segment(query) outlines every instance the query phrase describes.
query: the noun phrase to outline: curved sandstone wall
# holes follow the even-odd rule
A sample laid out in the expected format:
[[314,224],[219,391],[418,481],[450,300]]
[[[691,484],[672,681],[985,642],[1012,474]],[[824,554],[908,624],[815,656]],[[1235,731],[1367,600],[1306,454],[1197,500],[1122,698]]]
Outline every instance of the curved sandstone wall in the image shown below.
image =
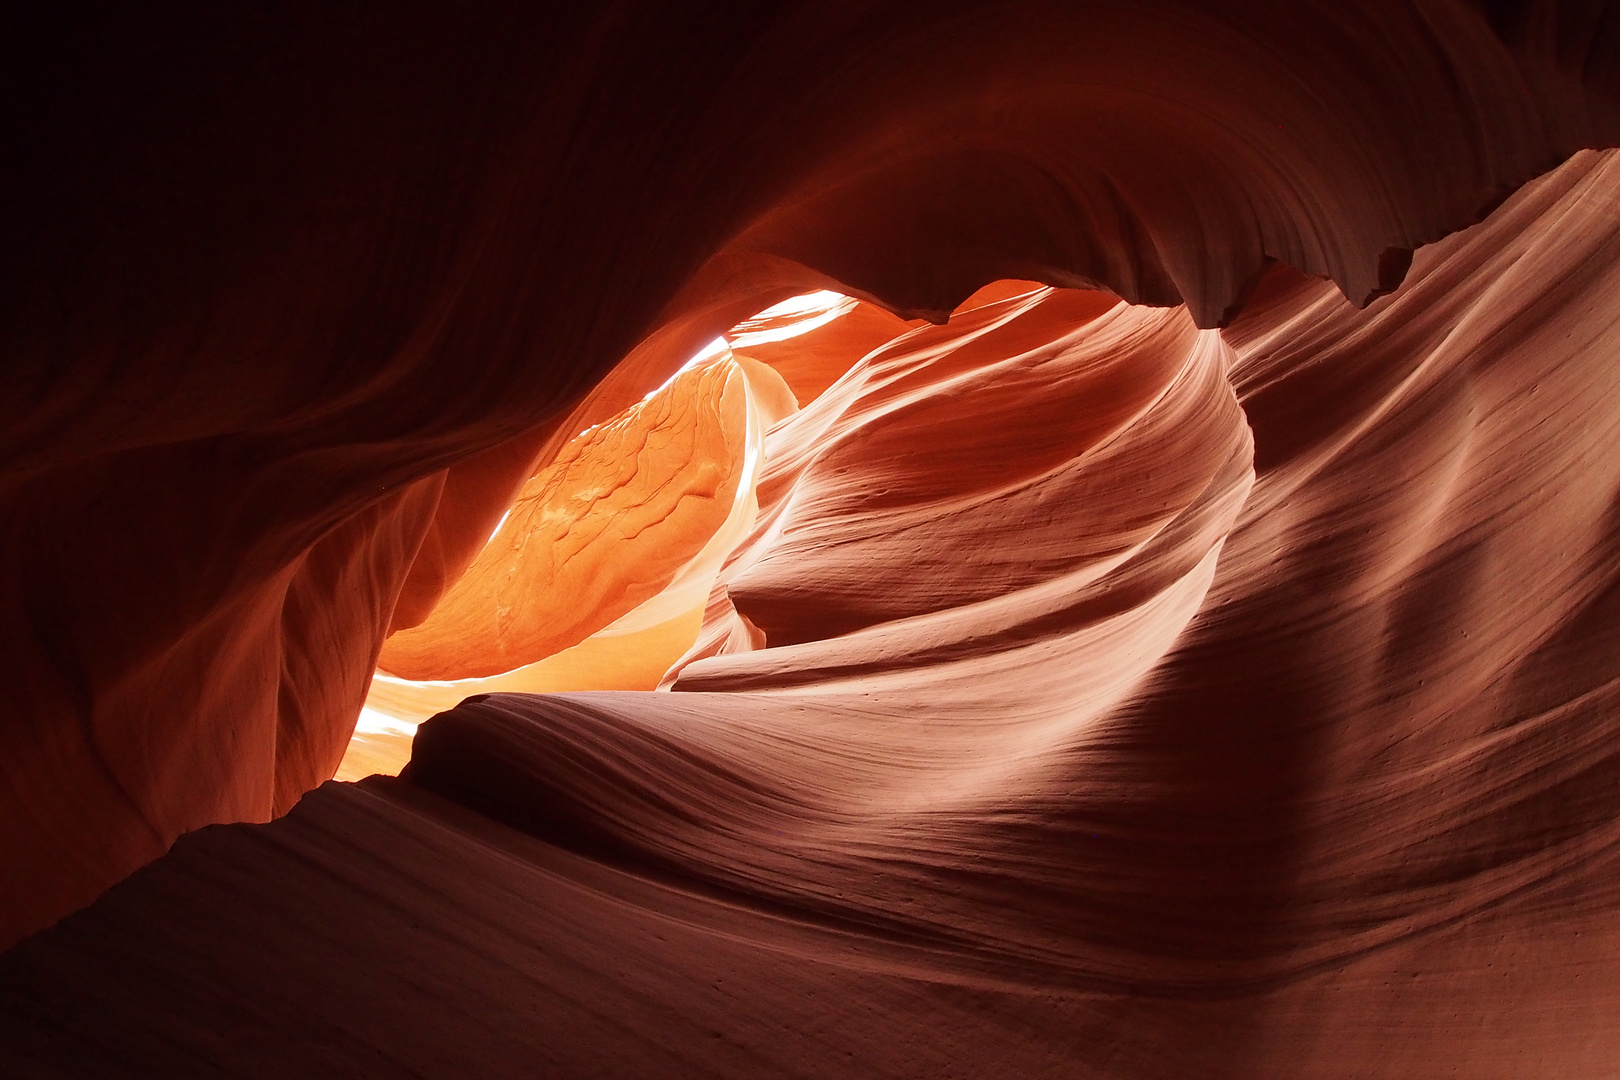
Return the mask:
[[[1614,1048],[1591,1019],[1620,977],[1534,935],[1548,910],[1593,934],[1613,918],[1617,519],[1617,164],[1597,149],[1620,141],[1620,21],[1602,4],[1367,3],[781,5],[745,17],[650,2],[568,17],[526,9],[350,8],[273,28],[211,9],[81,27],[63,10],[20,16],[8,171],[0,316],[0,663],[10,705],[0,732],[0,863],[17,883],[0,902],[0,942],[12,943],[84,905],[201,825],[277,818],[337,769],[375,670],[439,681],[500,675],[581,642],[660,594],[730,521],[739,536],[708,595],[697,642],[656,693],[476,699],[423,726],[409,782],[596,859],[645,866],[803,918],[936,950],[946,971],[1163,997],[1280,991],[1276,1013],[1312,1017],[1323,1071],[1340,1031],[1315,975],[1446,932],[1467,971],[1489,924],[1544,973],[1520,990],[1467,989],[1481,1016],[1561,992],[1576,1040],[1509,1026],[1578,1075]],[[762,308],[818,289],[861,301],[811,347],[770,342]],[[676,376],[666,412],[615,421],[731,327],[726,357]],[[1417,1000],[1376,989],[1372,972],[1355,1015],[1389,1022]],[[656,431],[690,440],[596,491]],[[1303,1049],[1281,1038],[1245,1050],[1274,1065]],[[1417,1035],[1402,1062],[1436,1063]]]

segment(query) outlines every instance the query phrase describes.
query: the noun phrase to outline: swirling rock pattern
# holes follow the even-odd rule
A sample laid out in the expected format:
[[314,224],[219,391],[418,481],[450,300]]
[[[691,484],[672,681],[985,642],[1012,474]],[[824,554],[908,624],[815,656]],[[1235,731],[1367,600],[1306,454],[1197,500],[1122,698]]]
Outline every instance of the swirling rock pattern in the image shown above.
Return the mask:
[[[969,312],[961,325],[915,333],[876,354],[771,437],[785,447],[762,482],[780,503],[724,574],[707,639],[671,683],[699,698],[485,699],[429,724],[409,776],[545,836],[585,836],[731,888],[1034,967],[1154,988],[1264,985],[1451,923],[1578,876],[1616,844],[1608,602],[1620,564],[1610,524],[1619,484],[1620,409],[1605,358],[1618,340],[1614,312],[1594,300],[1614,287],[1616,163],[1593,157],[1573,162],[1476,229],[1421,252],[1406,291],[1359,313],[1318,282],[1273,280],[1227,337],[1236,347],[1228,384],[1225,344],[1164,312],[1118,307],[1100,317],[1039,293]],[[1069,373],[1088,405],[1033,424],[1076,455],[1048,472],[1043,450],[964,377],[961,354],[983,342],[997,391],[1054,399]],[[1258,443],[1273,455],[1250,494],[1249,439],[1229,386],[1254,403]],[[1040,326],[1076,329],[1027,354],[994,338]],[[861,434],[890,425],[904,433],[889,446],[940,448],[943,471]],[[1136,397],[1099,392],[1120,369],[1137,377]],[[1313,408],[1307,437],[1288,409],[1325,399],[1337,409]],[[1552,483],[1522,470],[1536,460],[1581,484]],[[1527,330],[1553,304],[1557,329]],[[965,468],[991,461],[1017,478]],[[926,429],[930,405],[948,431]],[[1037,465],[1027,479],[1014,446]]]
[[[0,941],[45,928],[153,858],[159,861],[0,958],[0,1059],[14,1075],[582,1075],[1610,1076],[1616,1056],[1616,754],[1617,164],[1595,148],[1620,141],[1620,21],[1601,3],[1007,3],[777,7],[745,16],[650,2],[573,15],[495,5],[470,15],[431,4],[310,14],[295,33],[212,9],[79,27],[66,9],[18,17],[4,216],[0,454],[0,644],[11,711],[0,731],[0,862],[9,874]],[[697,644],[660,693],[477,697],[422,726],[406,776],[307,791],[336,768],[388,632],[430,627],[522,487],[581,431],[612,420],[738,320],[814,288],[949,325],[868,327],[799,366],[760,350],[803,408],[768,433],[756,517],[716,579]],[[616,615],[597,614],[500,661],[521,661]]]
[[[1523,191],[1483,225],[1419,252],[1405,289],[1359,312],[1326,284],[1274,270],[1226,332],[1197,331],[1184,314],[1027,286],[879,348],[771,434],[756,528],[719,576],[703,638],[662,693],[479,696],[423,725],[405,778],[322,789],[277,826],[208,832],[3,961],[12,1062],[151,1065],[227,1023],[228,1002],[275,993],[288,1018],[256,1021],[207,1053],[225,1069],[393,1074],[401,1060],[420,1072],[875,1075],[1182,1076],[1605,1075],[1613,1060],[1617,831],[1613,710],[1619,417],[1612,296],[1620,273],[1620,158],[1587,154]],[[187,951],[249,927],[264,939],[198,983]],[[1067,389],[1084,403],[1029,426],[1010,422],[998,394],[1041,407]],[[112,1028],[77,1022],[88,972],[105,973]],[[905,557],[916,536],[924,553],[948,541],[961,556],[936,573]],[[958,465],[942,474],[902,450],[920,441]],[[319,960],[285,957],[319,925]],[[885,566],[864,592],[839,570]],[[120,997],[127,980],[151,989],[136,1009]],[[341,1036],[315,1039],[303,1026],[317,1014]],[[379,969],[417,990],[377,990]],[[197,914],[216,895],[229,918]]]

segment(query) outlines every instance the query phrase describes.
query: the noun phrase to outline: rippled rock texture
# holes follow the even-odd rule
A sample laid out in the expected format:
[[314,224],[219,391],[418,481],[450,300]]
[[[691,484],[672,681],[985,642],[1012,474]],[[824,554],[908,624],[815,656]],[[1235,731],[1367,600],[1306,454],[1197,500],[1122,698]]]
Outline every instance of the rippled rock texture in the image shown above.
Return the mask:
[[[15,1075],[424,1075],[1609,1076],[1620,1053],[1620,843],[1620,518],[1620,157],[1592,151],[1620,138],[1620,21],[1605,5],[1427,3],[785,6],[745,18],[642,3],[600,15],[345,9],[271,27],[206,10],[124,26],[22,16],[6,218],[0,641],[12,709],[0,732],[0,839],[7,943],[68,916],[0,957],[0,1062]],[[399,682],[501,679],[585,647],[641,611],[634,633],[681,620],[697,640],[649,692],[479,694],[422,725],[404,775],[312,789],[337,768],[378,663]],[[814,334],[774,340],[770,304],[820,288],[853,298]]]

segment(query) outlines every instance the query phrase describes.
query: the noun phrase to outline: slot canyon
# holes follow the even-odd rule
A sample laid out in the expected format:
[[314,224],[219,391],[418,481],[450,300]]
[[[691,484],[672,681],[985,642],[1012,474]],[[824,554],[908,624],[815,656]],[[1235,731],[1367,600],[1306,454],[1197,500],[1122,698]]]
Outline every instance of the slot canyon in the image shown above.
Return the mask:
[[6,109],[0,247],[0,1077],[1426,1078],[1611,1080],[1620,1060],[1620,8],[1598,0],[894,0],[713,5],[667,0],[574,4],[92,5],[25,3],[0,15]]

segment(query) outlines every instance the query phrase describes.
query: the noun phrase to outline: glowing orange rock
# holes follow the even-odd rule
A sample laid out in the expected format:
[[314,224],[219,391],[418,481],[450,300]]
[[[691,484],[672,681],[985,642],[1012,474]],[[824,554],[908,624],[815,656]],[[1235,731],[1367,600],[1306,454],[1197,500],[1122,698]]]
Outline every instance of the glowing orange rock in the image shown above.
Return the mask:
[[753,523],[765,431],[797,408],[791,391],[773,369],[716,344],[638,404],[580,434],[526,484],[482,551],[427,619],[390,637],[338,776],[349,780],[375,772],[394,773],[407,761],[414,724],[470,695],[500,691],[551,692],[583,689],[651,690],[693,641],[700,626],[704,603],[720,565]]
[[[750,411],[748,379],[740,363],[723,353],[686,371],[623,415],[581,434],[527,484],[471,567],[420,625],[395,633],[384,646],[379,665],[391,674],[414,680],[459,680],[492,676],[518,669],[577,644],[662,592],[723,526],[739,502],[753,497],[748,426],[762,424],[757,405]],[[755,369],[753,380],[781,382],[766,369]]]
[[908,323],[876,306],[826,291],[785,301],[734,327],[725,337],[735,352],[770,366],[787,382],[801,407],[810,403],[866,354],[921,323]]
[[[439,968],[419,963],[405,899],[433,896],[429,925],[462,929],[481,898],[452,875],[454,853],[501,837],[405,783],[347,789],[268,829],[216,829],[128,888],[135,901],[69,954],[90,965],[38,1025],[70,1059],[55,1069],[6,1031],[0,1072],[193,1072],[266,992],[291,1003],[264,1049],[335,1055],[285,1072],[354,1074],[356,1057],[456,1076],[509,1001],[585,1002],[600,1037],[570,1072],[614,1071],[596,1052],[634,1043],[637,1075],[846,1074],[867,1064],[782,1035],[850,1020],[890,1073],[1118,1074],[1592,1076],[1613,1074],[1616,608],[1615,176],[1587,157],[1530,190],[1474,235],[1418,253],[1579,148],[1620,140],[1620,22],[1591,3],[982,0],[969,5],[776,3],[750,15],[670,1],[621,5],[343,5],[305,32],[278,32],[242,4],[134,14],[8,19],[18,102],[0,209],[0,685],[0,872],[0,945],[47,925],[203,825],[282,815],[337,765],[388,631],[418,628],[420,671],[487,671],[617,627],[624,642],[690,615],[680,579],[733,517],[648,508],[677,488],[721,494],[732,478],[672,474],[599,519],[582,508],[570,573],[523,565],[558,624],[502,616],[514,563],[484,564],[439,617],[481,640],[436,669],[425,619],[473,559],[516,490],[576,432],[607,420],[763,304],[824,287],[939,320],[988,279],[1023,277],[1177,311],[1099,313],[1070,340],[1044,317],[1069,298],[980,297],[978,314],[830,381],[844,358],[776,359],[812,406],[775,441],[760,519],[712,596],[702,643],[673,679],[684,692],[477,703],[428,728],[416,776],[489,811],[546,793],[538,814],[749,896],[923,941],[953,962],[885,982],[869,966],[806,1003],[778,926],[733,965],[755,976],[739,999],[656,979],[743,936],[657,952],[653,928],[572,889],[583,955],[557,993],[511,995],[506,949],[539,921],[498,911]],[[669,566],[626,566],[584,532],[605,521],[670,524]],[[1123,988],[1103,1005],[986,990],[983,960],[1063,986]],[[259,906],[265,851],[314,853],[288,877],[293,916]],[[541,686],[583,673],[588,639],[518,670]],[[1108,333],[1143,369],[1114,384],[1080,360]],[[329,992],[334,938],[357,953],[361,1004]],[[247,940],[275,957],[234,999],[207,980],[240,973]],[[6,1010],[36,1007],[33,958],[0,978]],[[902,1059],[959,1036],[933,1004],[989,1024],[925,1065]],[[1465,989],[1463,1018],[1408,962],[1426,960]],[[72,1059],[139,1045],[173,1051],[180,1064]],[[1042,409],[1095,374],[1104,410]],[[446,1056],[369,1054],[436,1030]],[[423,984],[439,997],[405,1022],[387,1010]],[[1256,437],[1252,494],[1245,446],[1224,364]],[[1272,260],[1333,284],[1273,278],[1241,303]],[[370,926],[346,920],[357,892],[386,909]],[[477,992],[472,970],[503,1008],[442,1009]],[[1521,990],[1480,971],[1511,949]],[[479,838],[422,859],[417,838]],[[489,1055],[536,1071],[522,1039]],[[381,869],[404,847],[419,879]],[[540,1041],[581,1027],[552,1013]],[[603,998],[647,1007],[623,1021]]]

